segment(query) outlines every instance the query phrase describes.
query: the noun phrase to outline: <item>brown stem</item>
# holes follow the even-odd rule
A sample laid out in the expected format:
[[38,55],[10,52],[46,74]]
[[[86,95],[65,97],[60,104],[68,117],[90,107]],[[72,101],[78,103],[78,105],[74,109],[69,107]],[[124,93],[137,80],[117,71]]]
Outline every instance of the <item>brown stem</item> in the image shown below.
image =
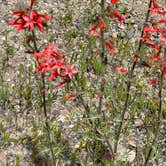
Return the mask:
[[77,95],[80,100],[80,101],[84,108],[87,116],[89,116],[90,109],[89,105],[85,103],[84,99],[79,93],[79,91],[75,82],[73,80],[72,82],[77,92]]
[[143,30],[145,26],[148,21],[149,16],[150,12],[149,8],[152,6],[152,2],[153,1],[149,0],[148,10],[146,16],[143,26],[143,29],[141,31],[141,36],[139,42],[138,50],[137,51],[138,56],[139,55],[141,47],[143,43],[142,38],[144,34],[144,31]]
[[43,73],[42,78],[42,97],[43,101],[42,105],[43,103],[43,108],[45,120],[45,124],[46,128],[49,141],[49,144],[52,158],[53,162],[53,165],[55,166],[56,165],[53,149],[53,144],[51,138],[50,126],[48,122],[48,118],[46,104],[46,99],[45,88],[46,90],[45,85],[45,77]]
[[96,132],[102,137],[103,137],[108,146],[108,148],[112,158],[114,159],[114,152],[111,144],[109,140],[104,134],[103,132],[102,134],[102,130],[101,132],[97,127]]
[[[101,52],[102,62],[103,64],[107,64],[107,57],[105,53],[105,45],[104,34],[104,30],[102,30],[100,31],[101,35],[101,42],[102,54]],[[104,20],[105,14],[105,0],[101,0],[101,5],[100,3],[101,9],[101,20]]]
[[[128,107],[130,93],[131,85],[131,81],[133,77],[133,75],[135,68],[137,62],[135,61],[133,61],[133,63],[132,67],[130,71],[129,79],[127,83],[127,93],[125,101],[123,108],[122,114],[121,115],[121,119],[118,129],[116,133],[116,141],[114,149],[114,153],[118,152],[117,151],[117,148],[120,137],[120,133],[121,135],[124,119],[125,113]],[[139,42],[138,48],[136,53],[139,55],[141,47],[143,43],[142,40],[143,35],[144,33],[142,28],[141,35]],[[151,8],[152,2],[153,1],[149,0],[148,10],[146,16],[143,28],[144,28],[145,25],[148,20],[150,11],[149,10],[150,6]]]
[[116,141],[114,149],[114,153],[116,153],[117,152],[117,148],[120,137],[120,135],[122,130],[125,114],[125,113],[127,109],[129,101],[130,90],[131,86],[131,80],[133,77],[134,70],[135,68],[136,62],[133,63],[133,64],[129,78],[129,80],[127,84],[127,93],[126,97],[125,102],[121,116],[121,119],[120,124],[117,131],[116,136]]
[[[154,138],[152,142],[151,146],[146,157],[145,161],[144,166],[147,166],[149,159],[150,159],[153,148],[154,145],[156,144],[159,132],[159,128],[161,123],[162,113],[162,96],[163,80],[164,74],[162,70],[160,78],[159,90],[158,94],[159,98],[159,105],[158,110],[157,123],[154,129]],[[164,57],[166,57],[166,48],[164,52]]]
[[[42,98],[42,103],[43,109],[45,120],[45,124],[47,132],[49,144],[50,149],[51,153],[52,160],[53,162],[53,166],[57,165],[56,164],[56,163],[53,150],[53,145],[51,137],[50,126],[48,122],[47,108],[46,105],[46,97],[45,88],[46,90],[45,83],[45,77],[43,73],[42,78],[42,86],[41,90]],[[36,37],[34,31],[32,31],[34,46],[35,52],[39,52],[38,48],[37,47]]]
[[101,96],[99,96],[99,100],[98,113],[100,114],[102,110],[103,98],[104,85],[101,83],[101,89],[100,87],[101,91]]

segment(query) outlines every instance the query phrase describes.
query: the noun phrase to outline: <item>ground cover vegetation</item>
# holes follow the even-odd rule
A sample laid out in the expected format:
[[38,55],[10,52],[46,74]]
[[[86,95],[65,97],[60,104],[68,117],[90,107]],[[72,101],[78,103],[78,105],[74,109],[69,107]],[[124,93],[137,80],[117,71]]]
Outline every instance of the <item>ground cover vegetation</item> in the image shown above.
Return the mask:
[[[60,44],[54,39],[56,35],[51,33],[52,23],[56,16],[52,14],[43,13],[35,6],[40,6],[40,2],[36,0],[31,0],[18,6],[9,14],[11,19],[7,21],[8,28],[5,32],[5,53],[1,56],[0,85],[0,109],[1,113],[0,122],[0,164],[14,166],[24,165],[55,166],[67,165],[72,166],[113,166],[144,165],[142,166],[155,165],[166,165],[166,141],[165,139],[166,129],[165,125],[166,121],[166,62],[166,10],[165,6],[156,0],[149,0],[145,13],[145,17],[136,37],[133,36],[134,27],[130,19],[130,12],[128,8],[120,6],[120,1],[116,0],[110,0],[90,1],[91,9],[91,13],[83,20],[84,28],[81,24],[75,29],[69,28],[65,34],[65,45]],[[24,55],[17,55],[22,57],[22,61],[16,62],[18,66],[17,75],[14,76],[14,84],[10,82],[6,82],[6,74],[9,70],[10,66],[10,58],[18,53],[10,43],[9,38],[11,31],[15,31],[19,37],[19,43],[24,49]],[[72,27],[73,21],[73,16],[71,11],[67,10],[65,15],[59,17],[59,23],[62,28]],[[122,31],[124,26],[131,27],[129,32]],[[70,4],[70,0],[65,0],[66,6]],[[81,40],[73,42],[78,36]],[[12,155],[10,149],[14,149]]]

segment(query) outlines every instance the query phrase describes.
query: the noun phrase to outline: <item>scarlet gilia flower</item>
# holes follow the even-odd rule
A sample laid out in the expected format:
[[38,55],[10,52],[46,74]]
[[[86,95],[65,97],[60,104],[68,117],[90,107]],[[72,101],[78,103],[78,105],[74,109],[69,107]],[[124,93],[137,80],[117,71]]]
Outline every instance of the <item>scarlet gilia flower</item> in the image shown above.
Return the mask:
[[34,56],[37,61],[38,65],[36,69],[37,72],[41,75],[48,72],[52,74],[50,76],[49,78],[51,81],[58,77],[60,77],[64,80],[63,81],[58,83],[57,86],[58,87],[59,87],[73,79],[72,76],[78,72],[74,68],[75,64],[70,65],[66,65],[65,62],[65,56],[58,50],[57,46],[53,44],[48,44],[44,49],[44,51],[38,53],[38,52],[34,54]]
[[40,14],[35,10],[33,10],[31,9],[34,2],[34,0],[31,0],[31,2],[30,7],[25,8],[27,9],[21,10],[15,10],[13,11],[13,15],[18,15],[16,16],[18,17],[13,20],[8,22],[8,25],[15,25],[17,26],[16,30],[19,31],[22,29],[28,29],[30,32],[30,30],[34,31],[35,27],[39,27],[38,28],[42,33],[43,31],[43,26],[46,25],[46,24],[45,20],[51,20],[51,16],[44,14]]
[[65,97],[65,100],[70,100],[77,95],[75,94],[77,93],[72,93],[68,95]]
[[129,71],[127,69],[123,67],[118,66],[115,68],[115,72],[116,71],[120,73],[127,73]]
[[159,5],[156,0],[151,0],[152,2],[152,7],[149,8],[150,12],[150,14],[161,14],[163,11],[162,12],[163,8],[164,7],[159,6]]
[[100,30],[103,31],[105,29],[105,25],[104,22],[101,22],[99,25]]
[[[162,49],[161,48],[166,46],[166,31],[165,27],[166,19],[166,12],[165,12],[163,7],[158,4],[156,0],[151,0],[152,4],[152,7],[149,8],[151,17],[154,15],[153,21],[150,21],[151,25],[147,26],[144,27],[143,32],[144,33],[142,39],[143,43],[152,49],[151,50],[151,51],[149,59],[151,62],[155,63],[156,67],[159,66],[160,66],[160,70],[162,71],[164,76],[164,80],[166,80],[166,72],[165,61],[165,57],[162,56],[162,54],[160,54]],[[154,81],[151,81],[150,84],[154,84]]]
[[110,16],[112,19],[117,18],[117,19],[121,26],[123,23],[123,21],[129,16],[126,14],[120,14],[120,12],[116,10],[112,10],[114,11],[111,11]]
[[113,4],[115,4],[119,1],[117,0],[110,0],[110,2]]
[[110,54],[111,54],[113,57],[115,53],[114,52],[114,47],[113,49],[114,42],[112,41],[106,41],[105,44],[109,49]]
[[159,82],[155,79],[151,79],[153,80],[149,80],[148,84],[151,85],[157,85],[158,83]]
[[69,77],[71,81],[72,79],[72,75],[77,73],[78,71],[74,69],[75,64],[73,64],[69,66],[65,65],[61,68],[65,69],[65,71],[63,75],[64,76],[66,77],[67,75],[68,79]]

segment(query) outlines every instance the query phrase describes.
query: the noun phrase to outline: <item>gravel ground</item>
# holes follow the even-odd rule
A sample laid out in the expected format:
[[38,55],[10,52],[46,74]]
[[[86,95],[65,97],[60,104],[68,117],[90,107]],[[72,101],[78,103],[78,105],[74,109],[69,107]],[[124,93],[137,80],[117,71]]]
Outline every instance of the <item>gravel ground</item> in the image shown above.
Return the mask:
[[[60,1],[52,0],[51,1],[45,0],[40,0],[40,3],[36,3],[37,7],[41,13],[46,13],[53,16],[53,20],[48,26],[50,27],[49,32],[52,36],[55,42],[59,44],[61,48],[66,54],[68,56],[74,52],[80,50],[76,47],[77,41],[84,40],[81,35],[75,38],[70,41],[70,47],[68,47],[68,41],[66,40],[65,33],[70,29],[80,30],[80,29],[86,33],[87,31],[87,26],[84,22],[87,16],[92,12],[90,6],[91,0],[71,0],[67,5],[66,0],[58,0]],[[5,73],[4,82],[9,84],[11,86],[16,86],[16,79],[19,73],[18,72],[19,64],[23,62],[26,66],[29,64],[25,62],[25,57],[24,48],[22,45],[22,37],[23,32],[16,33],[13,29],[13,27],[8,27],[7,22],[13,18],[11,11],[18,8],[22,4],[26,4],[26,1],[20,0],[0,0],[0,62],[0,70],[3,67],[1,62],[3,56],[6,52],[6,43],[7,45],[5,34],[9,33],[8,34],[8,44],[14,48],[14,52],[9,58],[9,68],[5,69]],[[30,126],[24,130],[18,131],[16,134],[15,129],[16,126],[9,125],[7,117],[7,110],[1,110],[0,106],[0,119],[6,126],[5,130],[11,134],[11,145],[6,147],[5,149],[0,149],[0,166],[5,166],[6,161],[11,160],[16,158],[16,154],[22,157],[21,160],[20,165],[29,166],[28,161],[30,157],[30,153],[27,148],[22,146],[20,142],[24,136],[25,133],[31,133],[31,126]],[[131,0],[120,0],[120,6],[122,9],[127,6],[128,10],[130,10],[130,18],[132,23],[133,23],[131,27],[123,27],[126,32],[132,37],[134,36],[138,37],[139,33],[137,33],[142,26],[144,21],[148,0],[134,0],[134,4]],[[61,17],[65,16],[68,7],[73,15],[73,23],[62,28],[59,21]],[[64,111],[64,110],[63,106],[55,104],[54,109],[58,109],[63,110],[62,113],[60,110],[57,116],[60,121],[65,122],[66,114],[69,114],[68,110]],[[41,39],[44,38],[42,42],[46,43],[49,39],[46,32],[40,35]],[[28,55],[26,58],[30,61],[31,57]],[[165,4],[164,0],[160,0],[163,5]],[[70,126],[66,126],[66,130],[70,128]],[[20,123],[21,125],[21,119],[19,119]],[[117,32],[116,28],[114,31]]]

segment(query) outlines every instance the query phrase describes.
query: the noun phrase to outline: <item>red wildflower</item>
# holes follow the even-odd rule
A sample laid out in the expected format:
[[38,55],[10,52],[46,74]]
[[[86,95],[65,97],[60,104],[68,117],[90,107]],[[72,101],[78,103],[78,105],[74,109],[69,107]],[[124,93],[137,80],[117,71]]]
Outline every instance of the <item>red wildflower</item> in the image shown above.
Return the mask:
[[148,84],[153,85],[159,84],[158,83],[158,81],[154,79],[150,80],[149,80]]
[[61,81],[63,82],[58,82],[56,86],[58,88],[62,86],[62,85],[66,83],[66,81]]
[[157,62],[155,63],[162,62],[164,60],[163,57],[160,57],[160,51],[159,51],[155,54],[150,56],[150,60],[153,62]]
[[160,6],[159,6],[156,0],[151,0],[152,2],[152,7],[149,8],[149,9],[152,15],[153,14],[159,14],[161,11],[161,9],[164,9]]
[[65,97],[65,100],[69,100],[76,96],[76,94],[74,93],[72,93],[68,95]]
[[51,81],[58,77],[59,75],[57,71],[54,72],[50,75],[49,80]]
[[118,72],[123,73],[127,73],[129,71],[125,68],[121,67],[117,67],[114,69]]
[[17,18],[13,20],[8,22],[8,25],[16,25],[17,27],[16,31],[17,30],[18,31],[22,29],[26,29],[27,28],[29,30],[34,30],[34,28],[36,25],[41,32],[43,31],[43,25],[45,25],[45,23],[44,19],[49,20],[51,19],[51,17],[47,15],[43,14],[40,14],[35,10],[28,11],[28,10],[23,11],[19,10],[14,10],[13,13],[13,15],[18,15],[18,18]]
[[114,56],[114,51],[113,47],[114,43],[113,41],[107,41],[105,42],[106,46],[108,46],[110,54],[113,56]]
[[121,26],[123,22],[127,17],[128,15],[127,14],[123,14],[121,15],[119,11],[115,10],[113,10],[110,14],[110,16],[112,19],[117,18]]
[[60,77],[64,80],[63,81],[58,83],[56,86],[59,87],[63,85],[63,84],[72,80],[72,75],[78,72],[74,69],[74,64],[70,65],[70,66],[65,64],[65,56],[58,50],[57,46],[53,44],[48,44],[44,49],[44,51],[37,53],[34,54],[35,59],[36,59],[38,64],[37,69],[36,69],[39,74],[44,74],[42,73],[50,72],[51,74],[49,78],[51,81],[58,77]]
[[89,35],[94,36],[95,36],[99,37],[100,35],[98,31],[97,30],[97,26],[96,25],[92,25],[91,23],[90,28]]
[[118,0],[111,0],[109,1],[113,4],[116,4]]
[[156,44],[146,42],[145,45],[146,43],[146,45],[151,47],[157,51],[159,51],[159,46]]
[[100,30],[103,31],[105,29],[105,25],[104,22],[101,22],[99,25]]
[[67,66],[62,67],[65,69],[65,74],[64,75],[69,77],[71,81],[72,79],[72,75],[76,73],[77,73],[79,72],[74,69],[75,64],[71,64],[73,65]]

